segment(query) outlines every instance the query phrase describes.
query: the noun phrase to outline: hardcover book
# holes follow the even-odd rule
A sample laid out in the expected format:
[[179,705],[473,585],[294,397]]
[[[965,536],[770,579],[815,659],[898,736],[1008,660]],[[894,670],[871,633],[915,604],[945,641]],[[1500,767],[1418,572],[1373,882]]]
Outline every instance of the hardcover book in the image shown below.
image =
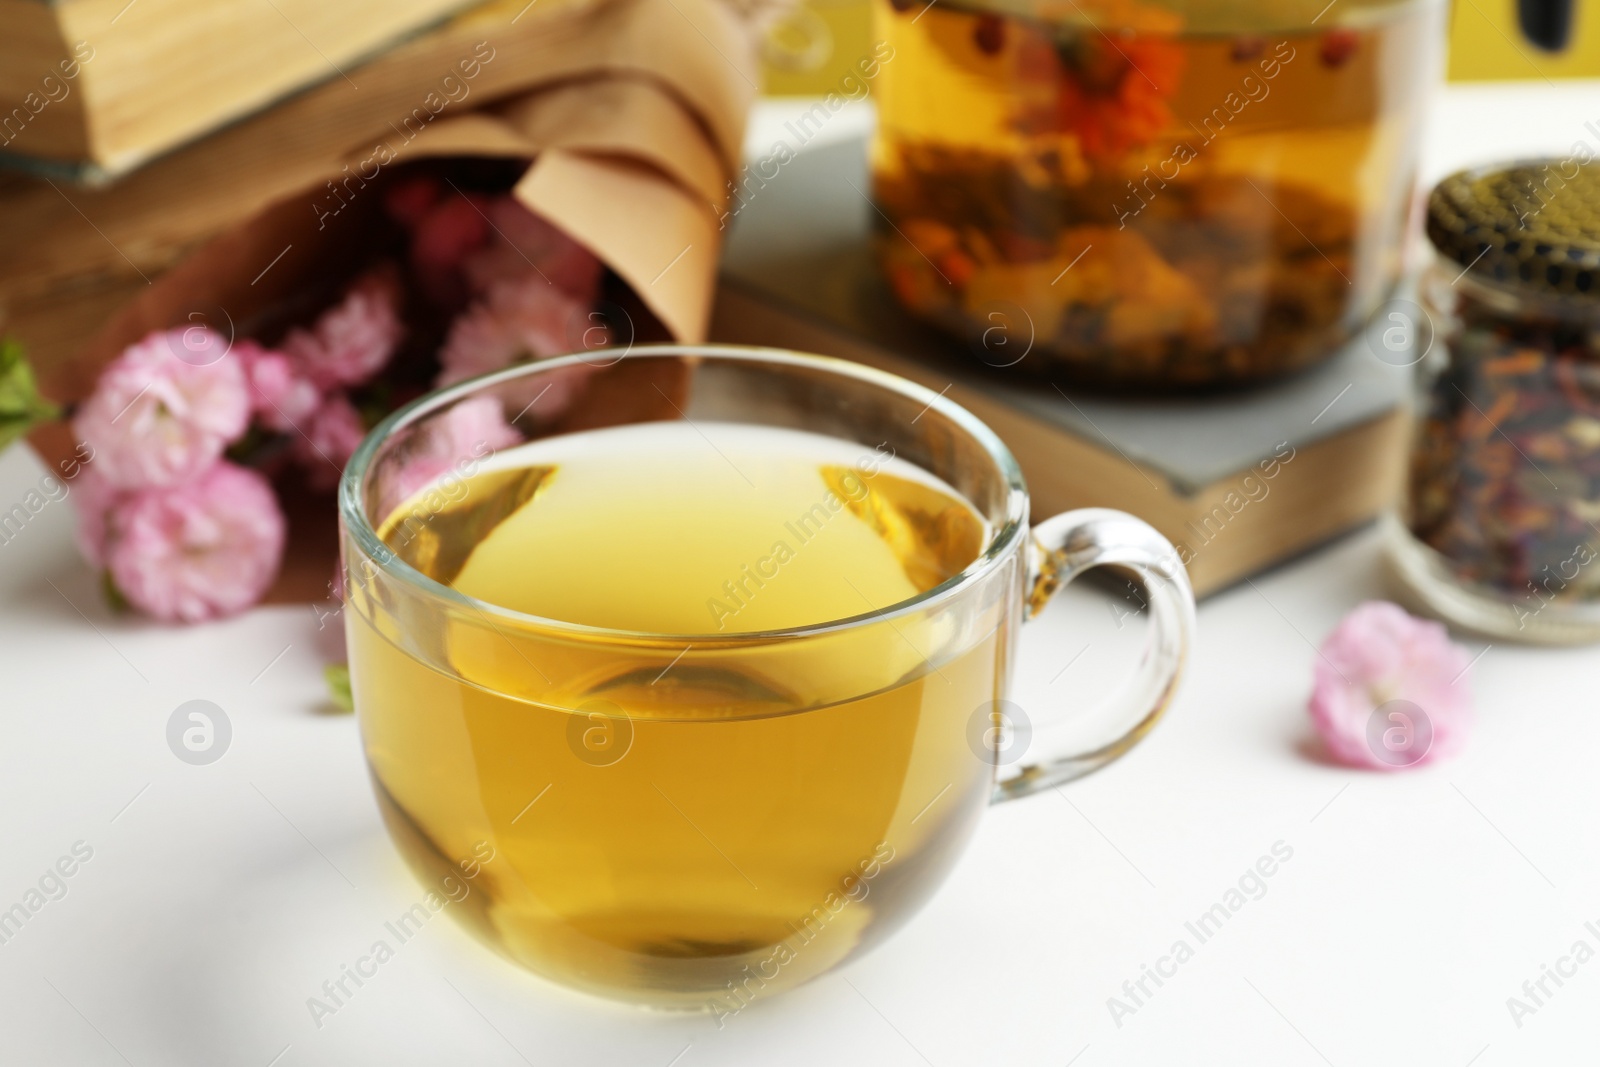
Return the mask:
[[1396,350],[1390,308],[1383,308],[1363,334],[1311,371],[1244,391],[1146,397],[1097,393],[1027,367],[1026,336],[995,336],[984,346],[953,339],[900,310],[875,264],[871,246],[874,215],[865,143],[853,140],[804,150],[742,185],[732,216],[712,334],[714,340],[795,348],[852,359],[910,378],[961,403],[995,429],[1018,457],[1033,496],[1035,520],[1072,507],[1104,506],[1124,509],[1149,521],[1175,544],[1199,594],[1219,590],[1372,519],[1392,501],[1399,486],[1408,433],[1406,402],[1415,337]]

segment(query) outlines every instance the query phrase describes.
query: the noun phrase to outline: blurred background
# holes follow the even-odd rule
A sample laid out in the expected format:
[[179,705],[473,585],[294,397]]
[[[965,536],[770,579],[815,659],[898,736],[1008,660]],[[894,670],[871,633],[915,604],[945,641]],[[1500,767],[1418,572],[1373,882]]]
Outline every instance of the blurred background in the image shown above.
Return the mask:
[[[1518,5],[1510,0],[1461,0],[1452,6],[1447,73],[1450,80],[1463,82],[1600,76],[1600,21],[1587,16],[1581,4],[1573,4],[1570,32],[1565,49],[1553,52],[1529,46],[1519,22]],[[847,72],[853,59],[870,51],[872,17],[870,0],[806,0],[771,34],[765,49],[765,91],[774,95],[805,95],[826,93]]]

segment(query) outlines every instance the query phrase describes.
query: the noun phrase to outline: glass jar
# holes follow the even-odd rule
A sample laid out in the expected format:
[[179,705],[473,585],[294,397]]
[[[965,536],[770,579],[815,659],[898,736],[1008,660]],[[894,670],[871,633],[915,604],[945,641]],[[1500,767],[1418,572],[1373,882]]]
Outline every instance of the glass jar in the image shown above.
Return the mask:
[[1444,7],[1438,0],[1343,0],[1325,7],[1250,0],[875,0],[879,36],[891,47],[875,86],[879,124],[872,157],[879,257],[897,299],[910,311],[967,337],[981,360],[997,325],[1033,341],[1019,368],[1137,388],[1248,382],[1311,365],[1336,351],[1389,295],[1400,274],[1403,238],[1411,229],[1421,119],[1442,51]]
[[1600,640],[1600,187],[1600,173],[1584,147],[1581,158],[1539,161],[1455,174],[1436,187],[1429,201],[1428,233],[1440,255],[1424,281],[1423,296],[1435,337],[1418,367],[1415,432],[1408,486],[1400,512],[1389,521],[1389,556],[1400,579],[1425,606],[1452,622],[1496,636],[1545,644]]

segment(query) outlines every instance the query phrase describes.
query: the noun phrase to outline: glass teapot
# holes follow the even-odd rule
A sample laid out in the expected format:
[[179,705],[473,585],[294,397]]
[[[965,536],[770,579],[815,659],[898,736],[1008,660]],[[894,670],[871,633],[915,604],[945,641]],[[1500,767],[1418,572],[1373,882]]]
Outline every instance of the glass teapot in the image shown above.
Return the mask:
[[894,48],[876,84],[880,123],[872,157],[880,262],[901,305],[969,339],[982,359],[988,339],[1004,335],[1006,361],[1027,346],[1018,370],[1159,389],[1246,382],[1306,367],[1330,355],[1359,330],[1396,284],[1416,208],[1417,157],[1425,105],[1441,65],[1445,6],[1436,0],[875,0],[878,35]]

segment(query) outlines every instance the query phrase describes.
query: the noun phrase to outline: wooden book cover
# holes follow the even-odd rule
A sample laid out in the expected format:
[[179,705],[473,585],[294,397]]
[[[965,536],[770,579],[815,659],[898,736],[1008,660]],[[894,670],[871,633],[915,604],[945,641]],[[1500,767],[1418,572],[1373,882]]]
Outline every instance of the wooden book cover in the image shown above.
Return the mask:
[[769,180],[747,182],[733,222],[711,334],[715,340],[796,348],[853,359],[910,378],[963,404],[994,428],[1018,456],[1033,495],[1035,520],[1065,509],[1089,506],[1119,507],[1147,519],[1175,543],[1200,594],[1219,590],[1371,519],[1389,504],[1398,488],[1408,433],[1405,400],[1411,373],[1370,335],[1386,317],[1317,369],[1246,391],[1156,397],[1098,394],[1020,366],[997,368],[964,345],[902,313],[878,272],[868,242],[872,219],[865,143],[854,140],[801,151]]
[[57,0],[0,0],[0,158],[82,180],[103,181],[309,85],[333,79],[349,94],[362,91],[352,72],[358,62],[471,4],[472,0]]

